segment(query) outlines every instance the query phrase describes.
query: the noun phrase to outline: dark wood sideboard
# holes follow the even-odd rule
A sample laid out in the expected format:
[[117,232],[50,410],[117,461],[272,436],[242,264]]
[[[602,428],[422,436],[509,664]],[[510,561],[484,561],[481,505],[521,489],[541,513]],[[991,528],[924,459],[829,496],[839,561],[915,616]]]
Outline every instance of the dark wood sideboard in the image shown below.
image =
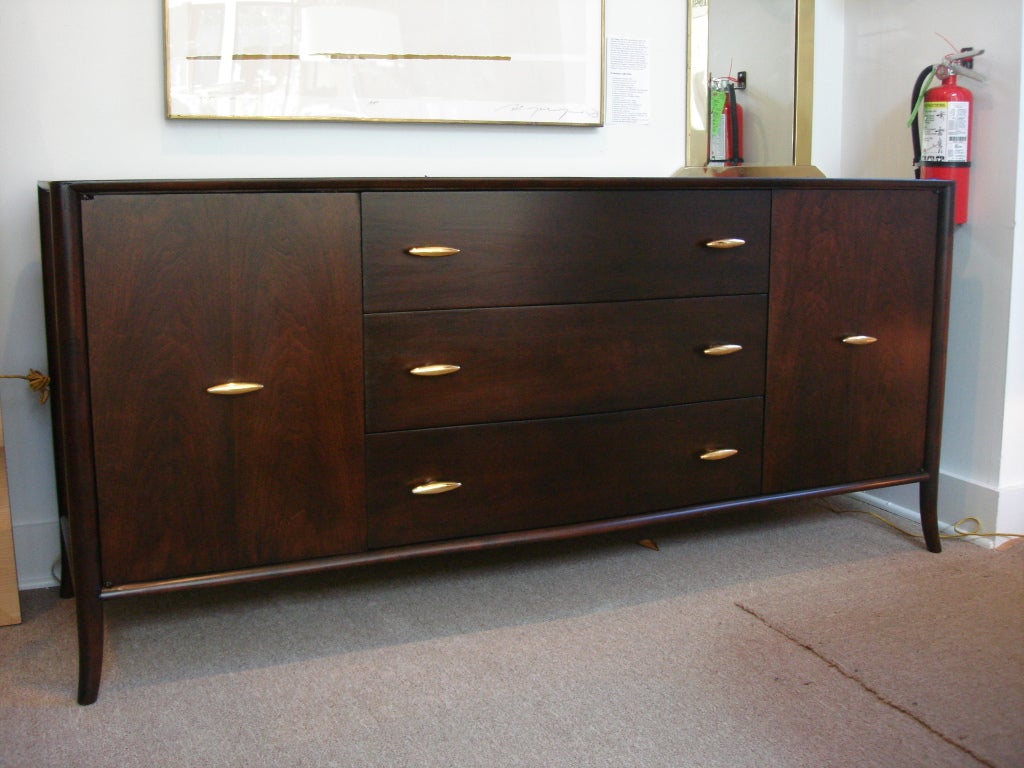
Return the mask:
[[952,185],[920,181],[596,178],[592,179],[330,179],[49,182],[38,187],[62,546],[62,594],[77,599],[80,703],[95,701],[100,681],[106,599],[606,532],[784,500],[919,482],[926,546],[940,551],[936,506],[952,233]]

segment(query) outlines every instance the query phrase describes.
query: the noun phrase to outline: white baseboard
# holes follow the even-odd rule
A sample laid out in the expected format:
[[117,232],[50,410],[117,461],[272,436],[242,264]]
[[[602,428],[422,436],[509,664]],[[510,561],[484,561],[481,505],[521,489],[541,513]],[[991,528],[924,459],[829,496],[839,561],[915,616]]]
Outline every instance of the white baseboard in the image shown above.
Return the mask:
[[[943,534],[949,535],[957,532],[954,526],[967,518],[974,518],[978,524],[971,522],[963,525],[961,531],[977,530],[988,533],[1024,534],[1024,488],[996,489],[949,474],[940,474],[938,505],[940,528]],[[920,509],[917,483],[873,490],[855,495],[900,517],[920,523]],[[1001,546],[1007,539],[989,535],[969,538],[975,543],[990,548]]]
[[[864,503],[892,516],[906,521],[911,525],[907,530],[915,531],[919,529],[921,521],[917,499],[917,484],[896,487],[905,493],[897,494],[889,493],[882,495],[878,491],[856,492],[851,495]],[[939,519],[939,525],[940,535],[951,535],[955,533],[954,526]],[[883,489],[889,491],[895,489]]]
[[19,590],[26,590],[57,586],[58,582],[54,575],[59,569],[60,543],[58,521],[44,522],[17,524],[13,526],[13,532]]
[[1001,490],[999,504],[998,525],[1000,532],[1016,534],[1020,535],[1024,534],[1024,485]]

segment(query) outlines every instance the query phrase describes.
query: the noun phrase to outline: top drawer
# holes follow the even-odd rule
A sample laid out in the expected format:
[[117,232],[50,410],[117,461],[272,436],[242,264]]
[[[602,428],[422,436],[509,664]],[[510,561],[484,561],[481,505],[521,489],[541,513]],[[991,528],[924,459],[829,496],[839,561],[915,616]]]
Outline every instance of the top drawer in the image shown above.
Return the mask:
[[[574,191],[384,192],[363,194],[364,310],[370,312],[608,301],[766,292],[768,281],[770,191]],[[460,251],[449,256],[415,256],[408,251],[417,246],[442,246]],[[707,243],[730,238],[745,241],[737,247],[713,248]]]

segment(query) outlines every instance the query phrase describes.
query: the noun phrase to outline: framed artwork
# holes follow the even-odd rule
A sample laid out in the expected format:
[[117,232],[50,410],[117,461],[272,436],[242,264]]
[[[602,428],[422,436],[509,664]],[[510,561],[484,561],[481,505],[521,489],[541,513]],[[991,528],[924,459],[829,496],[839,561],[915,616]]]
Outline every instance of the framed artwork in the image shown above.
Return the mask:
[[165,0],[166,109],[168,118],[444,122],[598,126],[603,123],[603,0]]

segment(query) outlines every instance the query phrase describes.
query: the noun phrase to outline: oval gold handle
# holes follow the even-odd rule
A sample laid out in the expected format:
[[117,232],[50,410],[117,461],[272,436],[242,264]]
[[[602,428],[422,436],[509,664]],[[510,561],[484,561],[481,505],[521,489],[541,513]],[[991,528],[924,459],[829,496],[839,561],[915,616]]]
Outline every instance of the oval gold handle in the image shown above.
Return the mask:
[[263,389],[264,385],[252,382],[229,382],[222,384],[209,387],[206,391],[211,394],[218,395],[241,395],[257,391]]
[[700,454],[700,459],[706,461],[718,461],[726,459],[736,455],[739,452],[735,449],[717,449]]
[[712,240],[706,243],[706,247],[717,249],[728,249],[740,247],[746,244],[746,241],[740,238],[724,238],[720,239]]
[[704,354],[710,356],[723,356],[737,353],[743,349],[742,345],[734,344],[722,344],[708,347],[704,350]]
[[871,336],[861,335],[853,335],[842,338],[842,342],[849,345],[858,346],[868,345],[877,342],[877,338]]
[[408,248],[406,251],[409,255],[433,258],[451,256],[460,253],[460,249],[451,247],[441,246],[418,246]]
[[414,367],[409,371],[412,375],[424,377],[430,377],[447,375],[455,373],[462,369],[459,365],[437,364]]
[[433,495],[450,492],[459,488],[463,485],[457,482],[434,481],[417,486],[412,489],[412,493],[416,495]]

